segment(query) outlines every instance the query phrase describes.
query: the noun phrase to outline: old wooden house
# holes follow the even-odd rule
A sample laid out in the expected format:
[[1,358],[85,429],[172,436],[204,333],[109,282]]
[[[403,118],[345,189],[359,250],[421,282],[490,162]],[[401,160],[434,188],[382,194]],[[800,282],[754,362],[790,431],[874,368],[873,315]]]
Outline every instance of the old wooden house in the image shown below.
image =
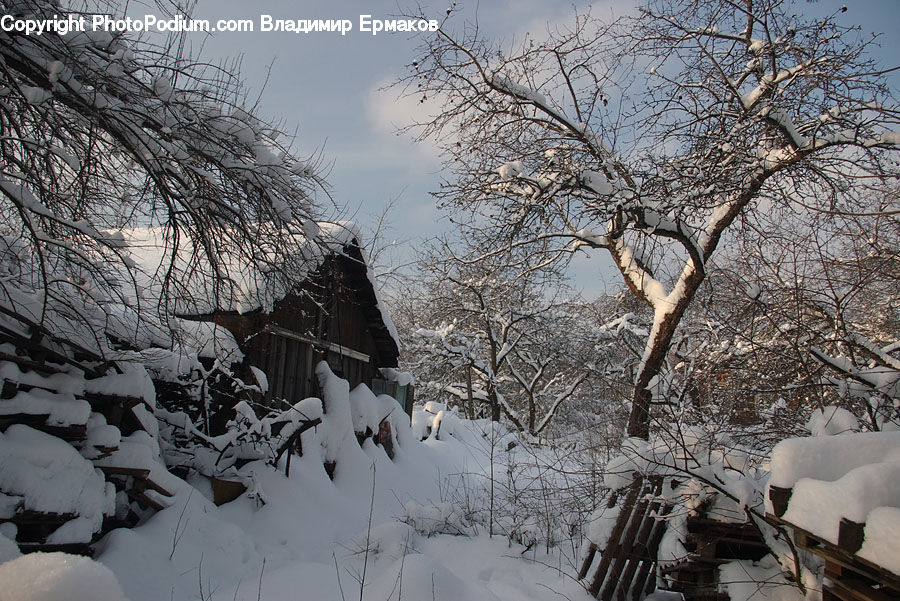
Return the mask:
[[[384,305],[381,301],[354,226],[347,223],[319,223],[316,241],[300,238],[296,242],[300,277],[294,277],[291,285],[272,285],[267,275],[241,265],[235,257],[225,257],[233,283],[230,294],[213,296],[200,278],[180,277],[188,286],[180,293],[185,299],[176,312],[181,320],[213,323],[227,330],[235,339],[244,357],[242,368],[247,376],[251,366],[264,374],[267,386],[263,401],[274,409],[319,394],[315,366],[324,359],[335,374],[347,380],[351,388],[364,383],[373,391],[393,395],[409,414],[412,398],[411,387],[394,382],[399,353],[396,330]],[[146,264],[145,271],[152,274],[160,260],[161,235],[151,229],[132,234],[132,247],[142,249],[135,255]],[[232,415],[225,411],[221,417]]]
[[271,311],[259,309],[249,312],[221,311],[193,317],[215,322],[227,328],[235,337],[246,356],[247,363],[264,371],[268,382],[267,399],[297,400],[318,394],[318,384],[314,374],[314,366],[324,359],[335,374],[347,380],[352,387],[362,383],[372,388],[374,382],[383,379],[380,368],[397,368],[399,352],[395,332],[389,316],[381,303],[371,280],[357,240],[353,238],[336,253],[324,257],[320,265],[310,273],[300,289],[291,291],[275,302]]
[[314,256],[312,266],[300,284],[278,295],[270,308],[259,307],[249,311],[226,309],[181,316],[186,318],[213,322],[224,327],[233,334],[245,356],[245,362],[264,372],[268,385],[264,400],[273,406],[282,400],[292,403],[304,398],[319,395],[318,382],[314,372],[316,364],[325,360],[335,374],[347,380],[351,388],[364,383],[376,392],[394,395],[403,406],[412,396],[407,387],[391,381],[391,375],[398,364],[399,352],[397,334],[389,314],[380,299],[355,230],[351,224],[331,224],[321,230],[329,239],[322,252]]

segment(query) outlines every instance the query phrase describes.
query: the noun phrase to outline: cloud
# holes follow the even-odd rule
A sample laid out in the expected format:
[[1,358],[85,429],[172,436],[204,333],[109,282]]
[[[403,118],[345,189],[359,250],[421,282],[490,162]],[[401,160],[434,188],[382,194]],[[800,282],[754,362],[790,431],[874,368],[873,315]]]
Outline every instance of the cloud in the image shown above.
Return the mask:
[[379,131],[392,133],[398,129],[420,121],[430,119],[434,114],[435,107],[433,102],[422,103],[419,96],[415,97],[410,94],[405,94],[402,89],[389,87],[392,82],[392,78],[383,78],[370,89],[367,95],[367,112],[374,128]]
[[[426,98],[422,95],[406,93],[400,87],[388,87],[394,78],[384,78],[371,88],[367,94],[365,106],[367,119],[372,130],[382,135],[388,134],[396,138],[411,140],[420,133],[420,125],[430,123],[441,110],[442,98],[435,96]],[[433,164],[440,159],[440,151],[435,139],[429,138],[415,144],[415,153],[418,157],[426,159]]]

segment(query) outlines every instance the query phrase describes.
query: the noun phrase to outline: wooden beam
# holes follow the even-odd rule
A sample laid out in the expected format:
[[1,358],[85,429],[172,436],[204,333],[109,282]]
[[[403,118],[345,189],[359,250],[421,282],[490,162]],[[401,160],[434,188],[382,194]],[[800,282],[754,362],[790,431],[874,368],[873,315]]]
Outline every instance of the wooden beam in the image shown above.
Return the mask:
[[900,577],[872,562],[861,558],[857,555],[850,553],[821,537],[789,523],[783,522],[793,528],[795,543],[802,548],[829,561],[849,569],[864,577],[881,583],[895,590],[900,590]]
[[369,355],[333,342],[307,337],[281,327],[272,325],[267,325],[263,330],[274,335],[302,342],[323,350],[327,350],[367,363],[371,360]]
[[886,594],[879,590],[875,589],[863,580],[856,578],[842,578],[838,579],[832,579],[830,583],[825,586],[831,588],[835,595],[845,601],[896,601],[897,597]]

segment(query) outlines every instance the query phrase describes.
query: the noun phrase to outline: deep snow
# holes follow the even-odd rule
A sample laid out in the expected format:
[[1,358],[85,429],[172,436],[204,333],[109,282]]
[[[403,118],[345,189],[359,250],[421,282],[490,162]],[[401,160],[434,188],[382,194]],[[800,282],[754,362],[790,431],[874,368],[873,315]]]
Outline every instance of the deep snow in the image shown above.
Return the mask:
[[[240,470],[254,483],[248,493],[218,508],[208,499],[209,483],[203,479],[180,483],[172,504],[136,528],[114,530],[99,543],[96,561],[34,555],[13,561],[65,564],[68,581],[96,581],[108,601],[118,601],[113,574],[128,601],[211,600],[359,599],[374,600],[513,600],[590,599],[578,583],[565,573],[574,571],[561,557],[536,545],[528,550],[499,533],[489,538],[486,529],[471,521],[460,504],[450,503],[449,482],[465,482],[473,497],[483,493],[490,459],[490,422],[467,422],[445,413],[439,441],[433,436],[422,442],[398,435],[406,444],[396,445],[394,461],[371,441],[340,445],[334,481],[326,474],[319,451],[293,457],[290,476],[258,460]],[[1,601],[80,599],[67,584],[53,592],[29,585],[31,571],[7,562],[0,574],[16,586],[0,588]],[[435,415],[417,415],[417,430],[426,432]],[[506,440],[494,437],[495,447],[506,446]]]

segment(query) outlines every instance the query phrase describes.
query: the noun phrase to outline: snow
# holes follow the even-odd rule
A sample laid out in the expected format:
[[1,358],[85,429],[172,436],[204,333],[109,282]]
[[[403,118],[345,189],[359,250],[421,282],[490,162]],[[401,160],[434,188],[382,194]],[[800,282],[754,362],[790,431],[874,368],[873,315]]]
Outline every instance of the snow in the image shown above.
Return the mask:
[[581,172],[581,178],[585,186],[586,186],[598,194],[603,195],[610,195],[614,190],[612,185],[604,174],[600,172],[589,170]]
[[544,107],[548,107],[549,105],[546,97],[540,93],[534,90],[498,75],[492,76],[492,83],[500,89],[512,94],[518,97]]
[[[430,596],[436,599],[445,599],[449,601],[468,601],[474,599],[482,599],[486,601],[500,601],[498,597],[478,584],[453,572],[432,557],[420,554],[416,554],[405,558],[402,574],[404,587],[403,592],[413,599],[426,599]],[[387,599],[396,588],[401,574],[398,568],[396,577],[391,569],[372,584],[372,586],[367,592],[375,598]]]
[[[201,315],[221,310],[243,313],[258,309],[271,310],[275,303],[286,296],[330,255],[341,255],[347,245],[361,242],[362,238],[356,225],[351,222],[317,222],[314,228],[306,225],[292,235],[291,248],[280,250],[288,254],[290,279],[264,268],[273,257],[257,257],[258,264],[252,264],[238,252],[218,253],[218,268],[230,278],[218,291],[214,290],[210,278],[212,267],[206,257],[196,257],[190,244],[182,241],[174,262],[175,279],[180,287],[174,291],[175,300],[174,313],[184,315]],[[126,229],[116,233],[124,237],[131,259],[137,266],[135,274],[140,288],[146,290],[145,295],[161,298],[171,252],[168,232],[162,227]],[[234,352],[234,345],[219,328],[210,335],[209,325],[201,326],[187,320],[181,320],[180,325],[189,340],[194,337],[203,353],[210,353],[210,343]],[[367,263],[366,273],[375,294],[377,307],[390,334],[399,345],[399,336],[376,284],[371,268]],[[261,247],[257,252],[263,256],[267,251]]]
[[647,469],[648,443],[640,438],[627,438],[621,444],[622,453],[611,458],[606,464],[603,482],[605,486],[613,490],[621,489],[631,484],[634,480],[633,476],[634,472],[644,473]]
[[[642,293],[647,299],[650,305],[655,308],[665,301],[674,306],[673,298],[668,298],[664,285],[654,278],[641,267],[635,258],[633,250],[620,238],[616,238],[615,249],[620,258],[618,262],[622,267],[623,275],[631,281]],[[672,295],[677,291],[673,290]]]
[[815,410],[809,419],[805,427],[813,436],[817,436],[841,434],[858,431],[860,426],[859,422],[855,416],[847,410],[836,406],[829,406],[824,408]]
[[719,566],[719,576],[720,588],[724,590],[732,601],[805,601],[806,598],[797,586],[787,580],[780,564],[772,557],[768,556],[759,562],[752,562],[748,560],[733,561]]
[[415,378],[410,372],[400,371],[393,368],[388,367],[379,369],[385,379],[389,381],[395,382],[400,386],[407,386],[415,383]]
[[770,485],[782,488],[791,488],[802,477],[828,481],[836,480],[854,468],[871,463],[900,460],[900,432],[894,432],[856,433],[833,437],[793,438],[778,443],[773,450],[771,460],[771,474]]
[[[576,601],[590,599],[577,582],[565,574],[573,564],[556,549],[546,550],[534,544],[544,527],[538,517],[496,507],[494,538],[487,535],[487,473],[493,453],[499,461],[512,460],[519,448],[508,449],[514,435],[486,420],[470,422],[440,404],[429,405],[429,428],[442,433],[419,443],[395,400],[360,387],[352,390],[322,362],[316,367],[326,402],[306,398],[278,419],[298,415],[305,419],[322,417],[322,424],[302,434],[303,455],[292,457],[290,477],[285,477],[285,458],[276,467],[257,459],[235,468],[235,478],[248,484],[248,493],[218,508],[209,499],[210,487],[202,477],[185,482],[160,470],[157,439],[144,431],[118,438],[119,450],[97,464],[151,468],[151,478],[173,492],[167,506],[133,529],[115,529],[97,544],[97,561],[75,557],[72,570],[93,588],[88,599],[146,601],[165,599],[250,600],[277,601],[303,594],[304,598],[335,599],[359,596],[361,571],[366,568],[365,599],[432,599],[481,599],[547,601],[563,596]],[[385,419],[391,423],[394,440],[394,460],[368,438],[360,446],[352,431],[362,425],[370,427]],[[91,464],[65,443],[57,440],[51,456],[70,456],[70,462],[59,462],[69,476],[79,468],[103,481]],[[118,435],[98,414],[89,417],[89,439],[113,444]],[[10,542],[0,548],[1,569],[20,571],[16,551]],[[48,436],[34,430],[23,449],[42,448],[35,439]],[[333,481],[322,465],[328,456],[336,462]],[[110,509],[113,492],[108,484],[102,491],[106,509]],[[266,419],[255,418],[250,427],[266,428]],[[24,427],[12,426],[0,444]],[[0,535],[15,536],[14,528],[2,527]],[[29,590],[22,599],[46,599]],[[53,490],[51,495],[58,501],[65,491]],[[11,456],[4,446],[0,458]],[[66,585],[72,600],[74,585]]]
[[105,514],[111,514],[112,499],[102,474],[70,445],[58,438],[23,425],[14,424],[0,435],[0,490],[6,495],[19,498],[16,504],[24,510],[61,514],[73,514],[77,517],[50,535],[49,543],[89,542],[92,534],[100,529]]
[[[89,439],[120,445],[117,451],[97,464],[122,467],[150,467],[152,479],[173,492],[167,506],[133,529],[114,529],[97,546],[97,563],[80,557],[72,561],[88,563],[74,568],[96,591],[89,599],[129,599],[133,601],[168,599],[258,599],[273,601],[295,597],[298,591],[311,598],[342,599],[341,592],[359,595],[359,576],[366,568],[365,598],[428,599],[433,594],[444,599],[550,600],[559,593],[575,601],[588,600],[580,585],[560,572],[561,556],[533,546],[541,528],[535,518],[497,511],[495,528],[505,534],[491,538],[486,532],[487,471],[492,453],[514,456],[507,446],[513,435],[485,420],[469,423],[439,404],[429,405],[432,431],[445,434],[419,443],[393,398],[374,395],[363,385],[350,391],[346,381],[336,377],[324,362],[317,365],[326,412],[317,398],[305,399],[277,419],[322,417],[322,424],[302,434],[304,455],[292,457],[290,477],[284,476],[285,458],[276,467],[257,459],[235,469],[235,478],[247,484],[248,492],[220,508],[209,501],[210,485],[200,477],[184,482],[162,470],[156,438],[142,431],[121,438],[97,413],[89,418]],[[70,445],[23,426],[12,426],[0,441],[0,458],[21,457],[25,451],[55,444],[47,455],[57,459],[69,478],[80,470],[104,484],[101,476]],[[387,418],[394,434],[393,460],[368,438],[360,446],[352,430],[376,425]],[[7,560],[2,569],[18,568],[18,554],[8,537],[16,535],[9,523],[0,528],[0,560]],[[249,407],[237,407],[261,434],[270,418],[257,419]],[[60,475],[37,473],[31,487],[50,486]],[[447,480],[458,477],[468,501],[459,503]],[[101,490],[104,510],[111,510],[114,492],[108,483]],[[27,439],[15,453],[6,447],[24,432]],[[336,462],[333,481],[322,465],[327,458]],[[67,491],[53,489],[46,494],[59,504]],[[45,599],[29,590],[22,599]],[[517,537],[530,548],[511,541],[507,535]],[[122,585],[116,589],[110,570]],[[71,503],[84,504],[80,496]]]
[[322,393],[323,409],[322,424],[316,428],[320,433],[324,462],[335,462],[338,458],[343,447],[349,447],[356,442],[353,429],[353,418],[351,410],[349,385],[347,381],[337,377],[331,371],[326,362],[322,361],[316,367],[315,371]]
[[666,529],[660,542],[657,552],[657,561],[660,566],[676,565],[683,562],[688,559],[690,555],[684,546],[683,541],[685,540],[688,533],[685,514],[677,514],[668,519],[666,523]]
[[121,435],[118,428],[107,424],[106,419],[102,414],[96,413],[92,413],[87,423],[87,434],[85,442],[85,447],[94,447],[117,448],[121,439]]
[[865,525],[863,549],[866,557],[880,565],[888,563],[899,573],[894,557],[898,557],[900,526],[900,431],[847,434],[785,440],[776,446],[772,456],[770,485],[793,489],[784,517],[786,521],[834,543],[838,542],[840,522],[844,519]]
[[586,538],[600,549],[604,549],[609,541],[609,537],[615,524],[619,514],[620,506],[616,505],[610,508],[606,507],[598,508],[592,515],[588,522],[588,526]]
[[499,176],[501,181],[508,181],[514,179],[523,173],[524,169],[522,162],[517,160],[505,163],[496,169],[496,172]]
[[0,415],[13,415],[17,414],[34,415],[47,415],[46,424],[54,426],[83,425],[87,423],[91,410],[89,403],[85,400],[77,399],[71,394],[58,394],[36,388],[29,391],[20,391],[10,399],[0,400]]
[[86,557],[61,553],[32,553],[7,562],[0,565],[0,601],[128,601],[124,595],[121,587],[114,574],[105,566]]
[[[22,556],[14,540],[16,527],[10,521],[0,525],[0,564]],[[1,528],[7,526],[11,528]],[[3,532],[7,530],[10,532]]]
[[46,101],[52,97],[52,93],[49,91],[42,88],[30,86],[21,86],[21,91],[25,99],[29,104],[38,105]]
[[[100,467],[146,469],[150,471],[148,479],[168,492],[173,493],[180,487],[181,481],[169,473],[159,459],[159,445],[146,431],[137,431],[127,437],[121,439],[118,449],[109,455],[95,460],[94,464]],[[156,499],[164,505],[169,505],[172,501],[169,497],[161,496]]]
[[[359,597],[362,568],[366,568],[365,599],[432,599],[471,599],[547,601],[563,595],[575,601],[590,599],[579,584],[556,569],[560,558],[534,548],[523,558],[524,548],[502,536],[489,537],[484,526],[473,521],[469,507],[448,497],[447,476],[469,472],[475,465],[487,469],[486,423],[457,420],[455,437],[413,441],[408,423],[397,421],[394,461],[369,439],[360,446],[352,434],[352,398],[370,398],[371,392],[349,388],[322,364],[317,367],[327,397],[322,426],[304,433],[304,455],[293,457],[290,477],[285,477],[283,464],[277,469],[256,460],[240,468],[240,476],[252,481],[253,496],[246,494],[218,508],[197,488],[185,485],[176,491],[174,503],[134,529],[115,530],[103,540],[98,560],[116,573],[130,601],[203,598],[219,601],[238,599],[273,601],[296,597],[299,590],[306,599],[342,599]],[[475,472],[465,493],[472,498],[484,494],[484,474]],[[322,467],[325,452],[334,453],[337,463],[333,482]],[[506,448],[505,439],[497,436],[497,448]],[[371,505],[373,526],[368,526]]]
[[866,522],[868,514],[874,509],[885,506],[900,507],[900,455],[895,460],[881,463],[873,463],[854,468],[838,479],[832,482],[803,477],[796,482],[787,510],[783,517],[786,521],[837,543],[840,519],[845,518],[858,523]]
[[234,336],[227,328],[211,322],[182,319],[177,322],[179,338],[185,348],[196,350],[199,357],[217,359],[224,365],[242,361],[244,357]]
[[857,554],[861,558],[866,559],[900,576],[900,507],[879,507],[871,511],[867,516],[864,542]]

